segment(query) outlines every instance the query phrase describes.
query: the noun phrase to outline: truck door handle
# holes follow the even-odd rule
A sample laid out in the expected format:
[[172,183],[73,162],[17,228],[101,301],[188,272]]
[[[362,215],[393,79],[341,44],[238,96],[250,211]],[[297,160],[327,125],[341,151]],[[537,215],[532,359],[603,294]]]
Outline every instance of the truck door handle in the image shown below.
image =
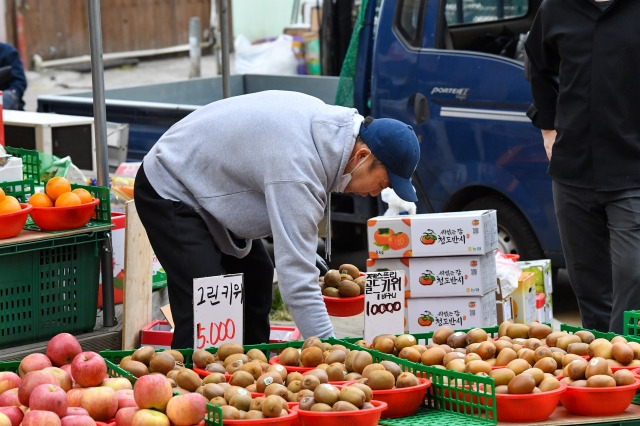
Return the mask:
[[427,99],[424,95],[420,93],[416,93],[414,96],[414,118],[417,124],[422,124],[428,120],[430,112],[429,104]]

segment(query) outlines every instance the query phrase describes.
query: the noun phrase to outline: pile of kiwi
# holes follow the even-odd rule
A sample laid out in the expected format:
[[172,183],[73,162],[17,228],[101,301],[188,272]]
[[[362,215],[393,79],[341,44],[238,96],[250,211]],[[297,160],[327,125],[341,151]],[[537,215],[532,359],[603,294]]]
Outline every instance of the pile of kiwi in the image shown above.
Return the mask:
[[333,297],[355,297],[364,294],[365,282],[365,277],[360,275],[359,269],[354,264],[343,264],[337,269],[329,269],[324,276],[319,276],[319,284],[323,295]]
[[217,385],[217,396],[210,399],[210,403],[221,406],[223,419],[257,419],[272,418],[286,416],[290,410],[287,401],[279,395],[275,394],[252,397],[251,393],[240,387],[228,385],[227,387]]
[[136,377],[140,377],[152,373],[160,373],[165,374],[177,367],[181,368],[184,364],[184,357],[178,350],[167,350],[160,352],[156,352],[154,347],[150,346],[142,346],[134,351],[131,355],[126,356],[121,359],[118,366]]
[[314,391],[312,396],[303,397],[299,403],[299,410],[319,412],[355,411],[373,408],[371,401],[373,394],[372,389],[365,384],[357,383],[339,388],[329,383],[324,383],[317,386]]

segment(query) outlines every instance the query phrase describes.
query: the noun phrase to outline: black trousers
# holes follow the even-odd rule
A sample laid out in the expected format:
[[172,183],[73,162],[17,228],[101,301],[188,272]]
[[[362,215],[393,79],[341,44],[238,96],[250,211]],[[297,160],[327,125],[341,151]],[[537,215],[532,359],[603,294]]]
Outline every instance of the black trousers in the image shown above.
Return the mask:
[[[640,189],[602,192],[560,184],[554,180],[553,185],[554,202],[565,259],[570,282],[578,302],[583,327],[605,332],[623,333],[624,311],[640,309],[640,223]],[[554,304],[563,302],[554,300]]]
[[253,240],[249,254],[243,258],[239,258],[223,254],[216,245],[203,220],[195,211],[181,202],[164,199],[159,196],[146,177],[143,166],[141,166],[135,179],[134,196],[137,211],[156,256],[167,274],[169,300],[175,325],[172,348],[192,348],[194,344],[193,279],[226,274],[243,273],[244,291],[244,317],[243,344],[268,343],[270,331],[269,316],[272,304],[272,290],[274,271],[273,263],[261,240]]

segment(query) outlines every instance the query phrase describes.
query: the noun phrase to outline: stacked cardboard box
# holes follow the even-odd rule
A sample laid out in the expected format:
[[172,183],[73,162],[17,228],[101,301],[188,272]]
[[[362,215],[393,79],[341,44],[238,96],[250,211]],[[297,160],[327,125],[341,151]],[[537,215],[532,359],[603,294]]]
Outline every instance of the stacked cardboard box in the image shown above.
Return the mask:
[[492,326],[496,324],[496,296],[497,282],[494,251],[497,247],[497,222],[495,209],[474,211],[410,215],[406,216],[382,216],[368,220],[368,235],[369,257],[367,264],[367,271],[400,270],[405,271],[405,330],[412,333],[430,332],[444,325],[449,325],[455,328],[464,328]]
[[552,282],[552,271],[550,259],[538,259],[540,260],[518,261],[517,263],[521,268],[523,272],[530,272],[534,274],[535,288],[537,304],[536,313],[536,321],[551,323],[553,316],[553,308],[552,293],[553,289]]

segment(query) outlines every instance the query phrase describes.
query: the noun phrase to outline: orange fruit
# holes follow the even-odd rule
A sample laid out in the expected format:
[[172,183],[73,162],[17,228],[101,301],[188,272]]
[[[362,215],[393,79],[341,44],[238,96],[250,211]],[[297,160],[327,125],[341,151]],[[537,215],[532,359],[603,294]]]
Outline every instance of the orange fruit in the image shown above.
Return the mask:
[[60,195],[64,193],[71,192],[71,186],[69,181],[63,177],[57,176],[52,178],[46,183],[45,188],[45,193],[55,202]]
[[76,188],[70,192],[74,193],[79,196],[80,199],[82,204],[88,203],[92,201],[93,201],[93,197],[89,191],[83,188]]
[[44,193],[34,193],[29,199],[28,203],[35,207],[52,207],[54,206],[53,202],[49,196]]
[[55,207],[59,207],[76,206],[81,204],[81,200],[78,195],[71,192],[65,192],[58,197],[55,202]]
[[4,200],[5,196],[5,193],[3,189],[1,187],[0,190],[0,201]]
[[4,214],[13,213],[17,212],[21,210],[21,205],[15,197],[11,196],[5,196],[1,202],[0,200],[0,214]]

